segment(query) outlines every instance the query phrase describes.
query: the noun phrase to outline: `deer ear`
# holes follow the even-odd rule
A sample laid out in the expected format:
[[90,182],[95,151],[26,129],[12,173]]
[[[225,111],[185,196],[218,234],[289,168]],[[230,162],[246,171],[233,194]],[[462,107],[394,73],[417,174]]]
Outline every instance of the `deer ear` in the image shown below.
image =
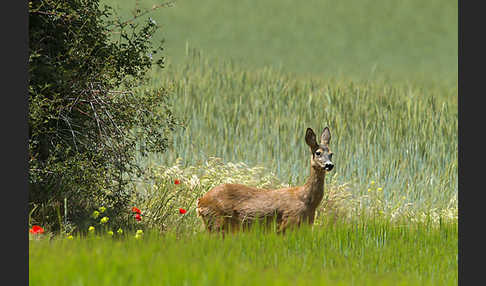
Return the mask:
[[307,144],[311,149],[313,151],[318,148],[318,145],[316,140],[316,136],[314,132],[311,128],[307,128],[305,138],[305,140]]
[[325,127],[321,136],[321,144],[328,145],[330,141],[331,137],[330,131],[328,127]]

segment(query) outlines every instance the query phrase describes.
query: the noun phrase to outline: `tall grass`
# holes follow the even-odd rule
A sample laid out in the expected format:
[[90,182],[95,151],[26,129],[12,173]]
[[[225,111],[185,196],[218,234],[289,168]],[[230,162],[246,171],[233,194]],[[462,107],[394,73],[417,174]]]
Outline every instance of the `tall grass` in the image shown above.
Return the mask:
[[332,134],[330,146],[334,153],[335,168],[331,174],[337,177],[338,183],[350,183],[354,193],[362,195],[367,191],[370,181],[375,181],[383,190],[385,200],[391,203],[396,202],[404,197],[418,208],[429,209],[444,207],[457,197],[457,89],[446,86],[425,87],[408,82],[328,80],[327,79],[294,77],[287,73],[269,68],[248,71],[229,61],[211,61],[198,57],[196,52],[182,67],[173,67],[162,73],[154,74],[152,85],[171,86],[174,113],[186,122],[186,129],[177,132],[170,150],[166,153],[151,159],[152,164],[174,165],[177,158],[181,158],[184,165],[199,164],[211,157],[220,157],[226,162],[243,162],[251,166],[259,165],[276,174],[280,181],[291,185],[302,184],[309,172],[309,151],[304,141],[305,130],[308,126],[320,133],[325,126],[329,126]]
[[227,236],[224,240],[204,233],[178,236],[171,232],[163,234],[147,232],[142,239],[135,239],[132,235],[120,240],[108,237],[76,238],[72,240],[62,239],[31,241],[29,249],[29,280],[32,285],[216,285],[457,285],[457,223],[442,224],[439,228],[433,228],[425,224],[391,225],[386,221],[366,219],[354,224],[342,223],[327,227],[310,229],[306,228],[282,236],[271,233],[264,234],[259,230]]
[[[186,129],[176,133],[171,150],[149,162],[170,166],[175,165],[177,158],[182,158],[184,166],[201,164],[211,157],[220,157],[226,162],[243,162],[250,166],[262,166],[276,175],[281,182],[294,185],[303,183],[308,173],[308,151],[303,139],[305,128],[312,127],[317,133],[329,125],[332,134],[331,147],[335,153],[335,174],[340,184],[349,183],[355,195],[365,195],[371,180],[384,187],[384,200],[392,204],[402,201],[404,197],[418,209],[427,210],[447,207],[457,200],[457,1],[355,1],[313,1],[302,3],[291,1],[207,1],[181,0],[175,2],[174,7],[157,10],[149,16],[163,27],[158,37],[166,39],[168,66],[162,71],[154,71],[152,86],[171,86],[174,112],[186,121]],[[126,2],[104,1],[129,18],[133,7],[148,8],[161,2],[149,0]]]

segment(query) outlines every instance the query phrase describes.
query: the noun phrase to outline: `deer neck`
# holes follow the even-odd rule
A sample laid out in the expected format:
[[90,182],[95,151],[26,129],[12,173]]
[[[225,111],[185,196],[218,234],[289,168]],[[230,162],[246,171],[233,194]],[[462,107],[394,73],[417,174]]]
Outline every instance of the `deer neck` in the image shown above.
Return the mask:
[[325,171],[321,170],[316,170],[311,166],[310,170],[310,174],[307,181],[304,185],[302,191],[301,197],[305,204],[312,209],[317,208],[323,197],[324,193],[324,187]]

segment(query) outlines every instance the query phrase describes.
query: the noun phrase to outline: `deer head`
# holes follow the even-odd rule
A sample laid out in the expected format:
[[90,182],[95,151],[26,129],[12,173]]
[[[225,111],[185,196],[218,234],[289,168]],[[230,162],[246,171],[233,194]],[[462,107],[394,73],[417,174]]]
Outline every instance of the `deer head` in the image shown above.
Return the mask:
[[307,128],[305,138],[306,143],[310,148],[312,154],[311,161],[311,167],[318,171],[331,171],[335,164],[331,161],[333,153],[331,151],[328,146],[330,141],[331,135],[328,127],[325,127],[321,135],[320,142],[318,145],[314,131],[310,128]]

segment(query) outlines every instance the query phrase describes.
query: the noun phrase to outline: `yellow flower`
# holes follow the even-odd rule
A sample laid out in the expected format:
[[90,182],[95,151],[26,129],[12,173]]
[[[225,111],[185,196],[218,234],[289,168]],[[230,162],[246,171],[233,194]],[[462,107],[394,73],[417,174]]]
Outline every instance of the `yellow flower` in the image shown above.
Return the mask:
[[135,237],[136,239],[140,239],[143,235],[143,230],[140,229],[136,231]]
[[123,232],[123,231],[120,227],[117,231],[118,234],[122,234]]
[[372,180],[370,183],[372,185],[376,184],[374,183],[376,182]]
[[402,200],[406,200],[406,197],[404,196],[402,196]]
[[95,218],[96,219],[99,215],[100,213],[99,212],[95,210],[92,214],[93,218]]
[[382,191],[384,189],[380,187],[376,190],[378,191]]
[[143,230],[140,229],[136,231],[135,237],[136,239],[140,239],[143,235]]
[[73,240],[73,236],[71,235],[70,234],[67,238],[71,240]]
[[371,192],[371,189],[369,188],[366,190],[369,192]]
[[113,236],[114,234],[114,232],[110,230],[110,231],[107,232],[108,235]]
[[105,213],[103,212],[107,209],[106,208],[102,206],[102,207],[99,208],[99,210],[101,213]]
[[88,229],[88,231],[93,232],[94,232],[95,228],[94,226],[90,226]]
[[108,222],[109,218],[105,216],[106,217],[103,217],[100,221],[100,223],[104,224]]

